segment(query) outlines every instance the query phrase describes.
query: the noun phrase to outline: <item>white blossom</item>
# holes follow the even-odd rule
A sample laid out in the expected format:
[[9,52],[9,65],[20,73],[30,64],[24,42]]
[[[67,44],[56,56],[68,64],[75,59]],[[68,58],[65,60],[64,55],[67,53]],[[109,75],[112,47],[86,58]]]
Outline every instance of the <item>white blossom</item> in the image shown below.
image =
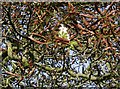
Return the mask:
[[66,28],[62,23],[61,26],[59,29],[60,30],[59,33],[59,37],[68,39],[69,41],[70,39],[68,32],[67,33],[68,28]]

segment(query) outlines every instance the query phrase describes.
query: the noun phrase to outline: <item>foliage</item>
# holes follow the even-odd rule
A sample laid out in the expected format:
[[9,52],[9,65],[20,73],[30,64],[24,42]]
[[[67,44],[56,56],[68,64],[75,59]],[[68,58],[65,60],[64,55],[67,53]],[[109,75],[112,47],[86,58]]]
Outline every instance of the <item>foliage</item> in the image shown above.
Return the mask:
[[[95,87],[120,88],[120,56],[120,14],[120,10],[119,3],[111,2],[106,2],[102,3],[94,2],[90,3],[86,2],[72,2],[74,3],[66,2],[43,2],[39,3],[27,2],[13,2],[9,3],[2,3],[2,30],[3,44],[1,45],[2,57],[2,82],[1,87],[28,87],[26,86],[33,87],[70,87],[68,88],[77,87],[87,87],[91,86]],[[60,24],[64,24],[67,29],[65,35],[70,35],[68,40],[64,35],[60,36],[59,32],[61,32],[59,28]]]

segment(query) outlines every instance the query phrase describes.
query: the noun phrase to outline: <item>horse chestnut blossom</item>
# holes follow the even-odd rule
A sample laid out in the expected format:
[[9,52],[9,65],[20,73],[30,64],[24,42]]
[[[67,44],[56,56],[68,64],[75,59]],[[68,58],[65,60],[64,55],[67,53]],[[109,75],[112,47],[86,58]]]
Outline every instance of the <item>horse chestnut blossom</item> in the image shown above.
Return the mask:
[[65,39],[70,40],[70,37],[67,31],[69,29],[67,28],[62,24],[59,25],[62,26],[58,29],[60,30],[58,34],[58,36]]
[[[62,26],[58,29],[60,30],[58,34],[59,38],[60,37],[58,42],[65,43],[66,45],[66,43],[70,45],[69,49],[70,47],[70,49],[74,49],[74,46],[78,46],[78,44],[75,40],[71,41],[70,40],[70,36],[67,31],[68,31],[68,28],[67,28],[62,24],[59,25]],[[61,39],[60,40],[60,38],[61,38]]]

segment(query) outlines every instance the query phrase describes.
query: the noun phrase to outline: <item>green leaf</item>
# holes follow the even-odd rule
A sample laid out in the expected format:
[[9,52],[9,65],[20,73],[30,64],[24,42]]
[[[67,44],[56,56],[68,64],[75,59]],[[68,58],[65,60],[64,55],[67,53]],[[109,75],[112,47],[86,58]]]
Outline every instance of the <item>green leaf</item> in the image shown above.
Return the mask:
[[24,57],[23,56],[22,61],[24,67],[28,67],[29,65],[28,60]]
[[10,84],[9,83],[9,79],[11,78],[7,78],[6,81],[6,85]]
[[13,62],[12,61],[12,66],[15,70],[17,67],[17,65]]
[[7,44],[8,48],[8,55],[11,59],[12,57],[12,45],[9,41]]
[[75,41],[70,41],[70,49],[74,49],[74,46],[78,46],[78,43]]
[[107,61],[106,65],[108,69],[109,71],[110,69],[110,65]]

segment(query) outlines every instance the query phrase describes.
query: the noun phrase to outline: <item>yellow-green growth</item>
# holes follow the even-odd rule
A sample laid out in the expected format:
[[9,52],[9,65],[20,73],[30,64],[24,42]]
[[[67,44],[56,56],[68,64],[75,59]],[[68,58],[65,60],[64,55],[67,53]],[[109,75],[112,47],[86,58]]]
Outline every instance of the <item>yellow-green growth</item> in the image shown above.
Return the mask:
[[7,44],[8,48],[8,55],[11,59],[12,57],[12,45],[9,41]]

